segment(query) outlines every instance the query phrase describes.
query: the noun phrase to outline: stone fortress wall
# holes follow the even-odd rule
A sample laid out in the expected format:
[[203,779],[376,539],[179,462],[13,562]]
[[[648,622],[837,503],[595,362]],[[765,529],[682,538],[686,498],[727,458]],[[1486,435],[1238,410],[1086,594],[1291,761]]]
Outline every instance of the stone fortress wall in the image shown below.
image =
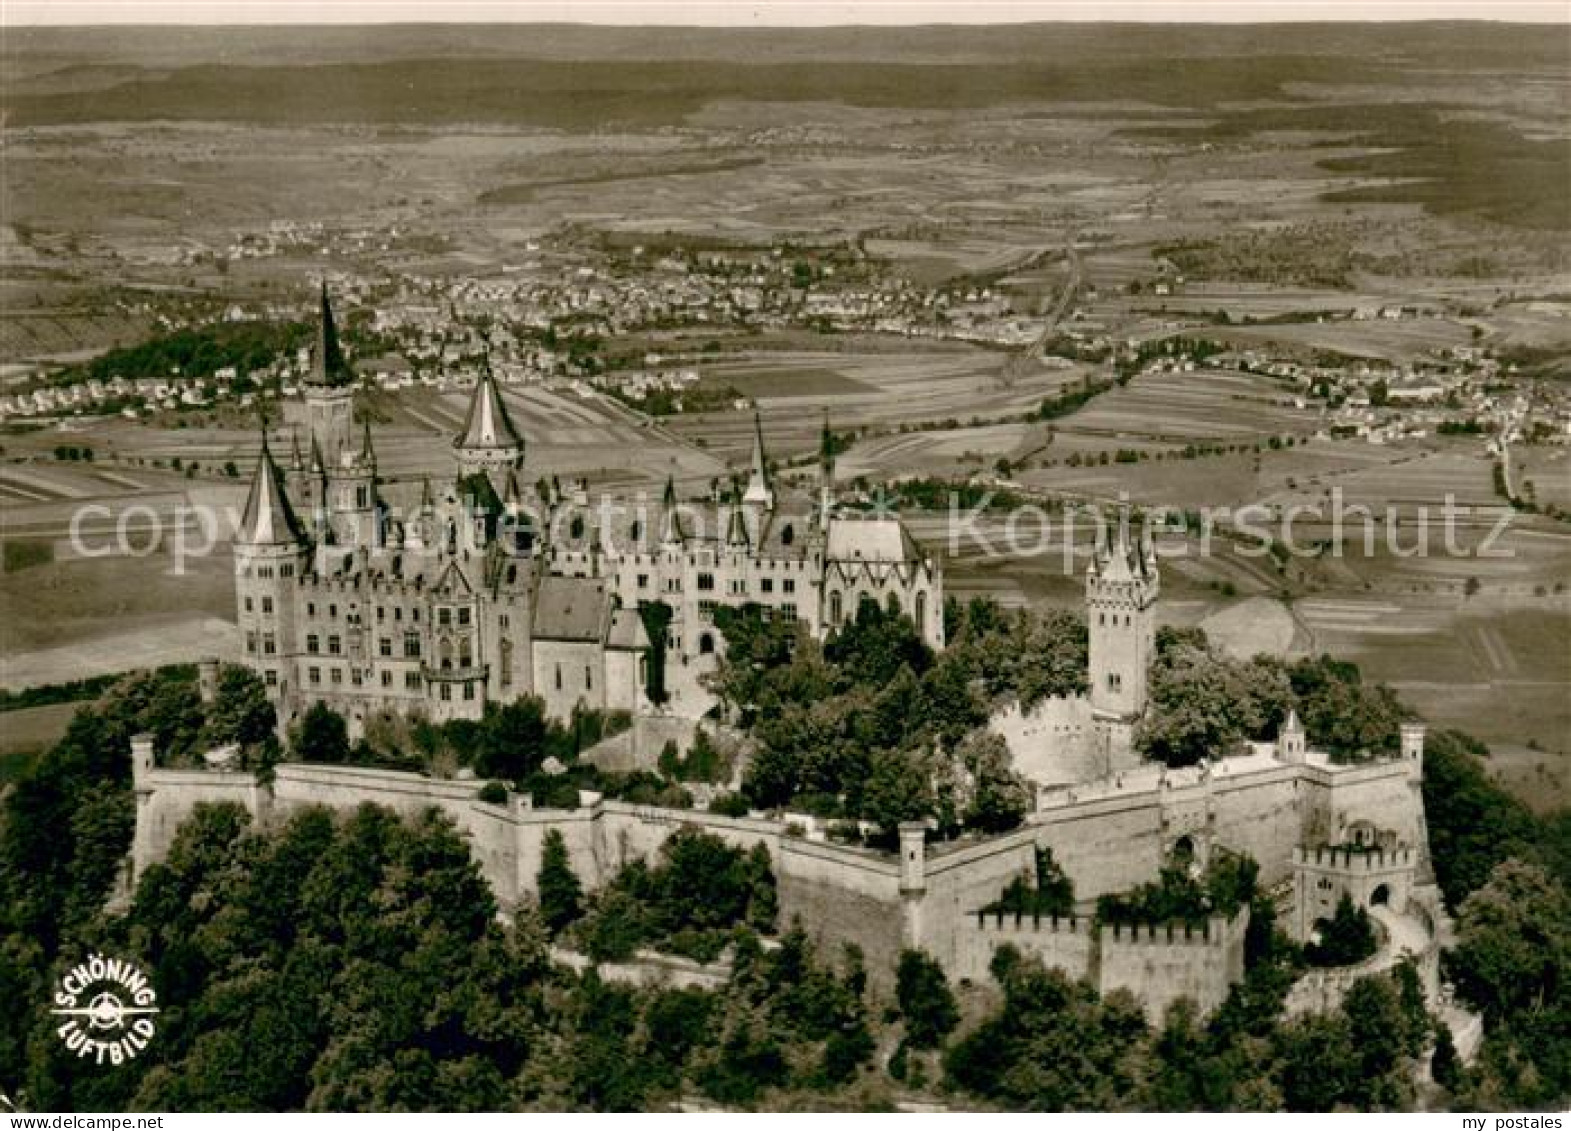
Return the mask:
[[[777,876],[782,926],[796,919],[831,952],[850,942],[863,949],[872,976],[887,982],[902,947],[928,950],[955,978],[983,982],[996,945],[1008,941],[1105,990],[1127,988],[1155,1015],[1181,993],[1212,1009],[1242,974],[1242,942],[1247,916],[1211,922],[1202,932],[1094,928],[1090,919],[1016,922],[978,915],[1015,876],[1034,877],[1037,847],[1049,847],[1084,902],[1152,880],[1165,855],[1185,839],[1200,861],[1219,849],[1247,852],[1260,863],[1262,887],[1293,887],[1293,908],[1283,919],[1303,939],[1344,890],[1364,906],[1379,896],[1379,910],[1389,915],[1439,913],[1430,895],[1418,779],[1422,734],[1408,727],[1401,759],[1360,766],[1334,766],[1314,755],[1292,763],[1270,746],[1202,768],[1173,771],[1149,765],[1091,785],[1043,791],[1025,825],[1005,836],[929,847],[921,825],[903,827],[899,857],[800,836],[784,820],[725,817],[714,813],[633,805],[585,793],[573,810],[536,809],[524,794],[494,806],[478,799],[479,784],[362,767],[281,764],[270,786],[243,772],[157,768],[149,739],[132,744],[138,816],[131,863],[133,879],[164,857],[180,824],[199,803],[232,801],[266,824],[310,804],[346,810],[370,802],[410,815],[434,806],[452,818],[504,909],[534,896],[546,833],[559,830],[585,888],[598,888],[634,858],[650,858],[676,829],[693,826],[739,847],[766,846]],[[1369,827],[1376,816],[1383,837],[1400,842],[1380,853],[1308,848]]]

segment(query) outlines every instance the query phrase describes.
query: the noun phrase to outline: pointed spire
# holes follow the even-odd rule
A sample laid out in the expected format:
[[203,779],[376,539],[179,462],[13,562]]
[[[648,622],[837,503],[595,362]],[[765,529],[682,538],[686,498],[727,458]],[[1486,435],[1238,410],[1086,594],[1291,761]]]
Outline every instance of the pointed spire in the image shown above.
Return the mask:
[[668,475],[664,491],[662,505],[663,512],[662,535],[662,543],[679,544],[685,541],[685,535],[681,522],[681,516],[674,483],[674,478]]
[[303,543],[304,537],[288,498],[282,473],[271,454],[264,430],[260,455],[244,509],[238,543],[255,546],[297,545]]
[[469,405],[462,431],[455,441],[455,447],[466,449],[485,449],[496,450],[515,449],[522,455],[523,441],[510,418],[505,402],[497,389],[488,361],[482,369],[481,376]]
[[1111,537],[1103,530],[1101,536],[1101,544],[1093,559],[1095,572],[1112,580],[1130,580],[1139,567],[1138,560],[1131,551],[1128,540],[1129,530],[1129,511],[1127,505],[1120,508],[1120,512]]
[[[304,458],[300,447],[298,431],[291,431],[291,455],[290,462],[291,470],[296,472],[303,471],[305,467]],[[265,437],[265,426],[264,428],[264,439]]]
[[1281,728],[1283,732],[1292,733],[1303,733],[1303,727],[1295,707],[1290,707],[1288,715]]
[[511,514],[517,514],[523,508],[523,494],[518,482],[515,470],[509,470],[506,479],[503,503],[505,511]]
[[773,493],[769,480],[760,416],[755,409],[754,418],[754,439],[751,462],[751,469],[747,488],[742,500],[747,505],[769,507],[773,502]]
[[726,538],[726,545],[734,547],[748,545],[749,539],[738,481],[733,480]]
[[360,461],[375,468],[375,458],[372,440],[372,432],[369,417],[363,423],[363,432],[362,445],[360,453]]
[[307,384],[324,387],[340,387],[354,383],[354,375],[341,350],[325,279],[321,283],[319,318],[312,373],[307,379]]

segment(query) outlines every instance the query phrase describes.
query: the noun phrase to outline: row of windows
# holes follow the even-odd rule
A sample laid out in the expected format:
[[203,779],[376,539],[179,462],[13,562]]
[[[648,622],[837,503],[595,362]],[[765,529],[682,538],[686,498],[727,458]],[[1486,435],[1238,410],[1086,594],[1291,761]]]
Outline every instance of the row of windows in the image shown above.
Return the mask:
[[[404,672],[403,683],[405,690],[419,692],[423,686],[423,679],[418,671]],[[308,682],[313,686],[320,686],[322,682],[322,668],[312,665],[307,672]],[[328,669],[328,679],[331,685],[340,686],[343,682],[343,671],[337,667]],[[392,688],[394,684],[394,672],[383,670],[380,674],[379,684],[384,688]],[[363,683],[359,672],[351,672],[351,682],[353,686],[359,686]]]
[[[1104,613],[1099,613],[1098,620],[1099,625],[1104,626],[1108,625],[1108,614]],[[1126,614],[1123,618],[1123,626],[1127,627],[1132,624],[1132,620],[1131,616]],[[1111,624],[1115,627],[1119,626],[1119,618],[1117,613],[1112,615]]]
[[[714,574],[705,572],[696,576],[696,588],[701,592],[712,592],[715,587]],[[747,581],[744,577],[731,580],[730,591],[733,595],[746,595],[748,591]],[[666,579],[665,592],[681,593],[681,581],[678,576]],[[765,577],[759,580],[760,593],[773,594],[775,578]],[[781,591],[788,594],[795,594],[796,584],[795,578],[783,578],[781,582]],[[636,585],[639,590],[649,589],[650,579],[649,574],[637,574]]]
[[[294,566],[292,562],[283,562],[277,568],[277,576],[283,578],[289,578],[294,576]],[[274,575],[274,567],[266,565],[256,567],[255,576],[260,579],[272,579]],[[248,570],[241,569],[241,577],[251,576]]]

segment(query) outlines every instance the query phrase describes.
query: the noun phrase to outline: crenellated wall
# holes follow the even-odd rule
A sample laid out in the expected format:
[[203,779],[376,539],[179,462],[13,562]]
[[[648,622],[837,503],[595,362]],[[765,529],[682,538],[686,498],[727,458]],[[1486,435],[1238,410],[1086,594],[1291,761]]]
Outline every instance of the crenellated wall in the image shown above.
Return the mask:
[[[1198,939],[1138,940],[1061,928],[977,923],[977,911],[995,900],[1012,878],[1034,876],[1037,848],[1047,846],[1083,901],[1148,882],[1177,843],[1185,838],[1202,861],[1216,847],[1246,852],[1259,861],[1264,888],[1334,861],[1328,856],[1293,852],[1337,827],[1390,840],[1424,824],[1413,764],[1404,759],[1355,767],[1284,763],[1260,753],[1177,771],[1148,765],[1089,784],[1044,791],[1025,825],[1005,835],[927,847],[919,825],[898,857],[795,835],[783,819],[727,818],[705,811],[637,806],[584,793],[576,810],[534,809],[526,796],[514,794],[502,805],[479,800],[480,782],[437,780],[414,774],[360,767],[282,764],[268,787],[249,774],[156,768],[148,745],[139,739],[133,756],[139,817],[131,857],[134,877],[165,854],[181,821],[202,801],[234,801],[263,822],[310,804],[345,809],[372,802],[412,815],[434,806],[453,819],[504,909],[534,896],[546,835],[561,834],[573,868],[587,889],[597,888],[635,859],[650,859],[677,829],[694,826],[739,847],[766,846],[776,871],[782,928],[796,920],[831,953],[850,942],[862,949],[872,978],[888,980],[902,947],[921,947],[958,978],[983,979],[997,943],[1014,930],[1016,944],[1105,988],[1129,987],[1156,1013],[1180,993],[1213,1008],[1240,971],[1242,928],[1233,922]],[[1393,909],[1400,911],[1413,900],[1420,850],[1388,858],[1385,870],[1359,872],[1366,902],[1381,882]],[[1316,917],[1307,900],[1294,911]]]
[[1149,1019],[1159,1023],[1168,1006],[1182,996],[1192,999],[1206,1015],[1223,1003],[1232,985],[1244,978],[1244,941],[1250,910],[1243,906],[1233,918],[1212,917],[1199,929],[1176,925],[1102,926],[1099,938],[1099,966],[1095,983],[1103,995],[1125,988],[1141,1002]]
[[1051,917],[977,912],[966,930],[956,932],[955,964],[950,968],[951,976],[980,983],[988,980],[990,964],[997,949],[1005,944],[1012,945],[1024,955],[1038,957],[1045,965],[1061,969],[1074,978],[1094,981],[1094,973],[1097,927],[1093,918],[1084,916]]

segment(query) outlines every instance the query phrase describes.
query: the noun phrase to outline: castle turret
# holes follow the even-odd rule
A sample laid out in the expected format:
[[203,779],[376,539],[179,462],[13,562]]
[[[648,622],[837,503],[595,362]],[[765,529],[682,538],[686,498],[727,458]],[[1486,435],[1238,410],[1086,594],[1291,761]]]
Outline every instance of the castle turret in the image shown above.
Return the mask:
[[1099,546],[1087,571],[1086,596],[1089,636],[1089,670],[1092,709],[1105,716],[1131,721],[1143,714],[1147,703],[1147,676],[1154,652],[1154,611],[1160,587],[1155,558],[1149,544],[1138,550],[1130,544],[1127,512],[1121,516],[1114,536]]
[[1400,724],[1400,750],[1403,760],[1421,764],[1423,759],[1426,731],[1424,724],[1416,721],[1405,721]]
[[353,443],[353,392],[355,376],[344,356],[338,338],[328,291],[324,281],[320,294],[320,308],[312,370],[303,383],[303,388],[312,440],[318,455],[329,471],[337,467],[343,452],[350,450]]
[[288,694],[291,682],[290,657],[294,655],[294,598],[298,578],[306,572],[310,553],[309,541],[290,504],[283,475],[272,456],[264,433],[260,454],[233,547],[240,628],[245,662],[260,673],[271,697],[277,702]]
[[819,498],[817,517],[820,531],[826,530],[833,513],[835,503],[834,486],[835,462],[833,434],[830,427],[827,407],[824,411],[818,456]]
[[748,488],[742,497],[743,504],[768,512],[775,504],[775,488],[770,483],[770,463],[764,453],[764,422],[755,411],[753,417],[753,462],[748,473]]
[[462,431],[454,441],[461,475],[496,472],[499,476],[522,466],[524,458],[524,442],[513,423],[487,363],[483,368],[481,376],[470,402]]
[[677,499],[673,478],[667,477],[662,503],[662,520],[661,541],[664,546],[679,548],[685,540],[685,533],[682,523],[681,509]]
[[1277,757],[1279,761],[1289,764],[1303,764],[1307,758],[1307,740],[1305,731],[1295,709],[1290,709],[1279,730],[1277,744]]
[[379,502],[376,490],[376,463],[369,421],[363,425],[362,439],[358,449],[341,451],[340,464],[329,472],[328,493],[331,525],[336,542],[340,545],[373,549],[380,548],[382,526],[378,512]]

